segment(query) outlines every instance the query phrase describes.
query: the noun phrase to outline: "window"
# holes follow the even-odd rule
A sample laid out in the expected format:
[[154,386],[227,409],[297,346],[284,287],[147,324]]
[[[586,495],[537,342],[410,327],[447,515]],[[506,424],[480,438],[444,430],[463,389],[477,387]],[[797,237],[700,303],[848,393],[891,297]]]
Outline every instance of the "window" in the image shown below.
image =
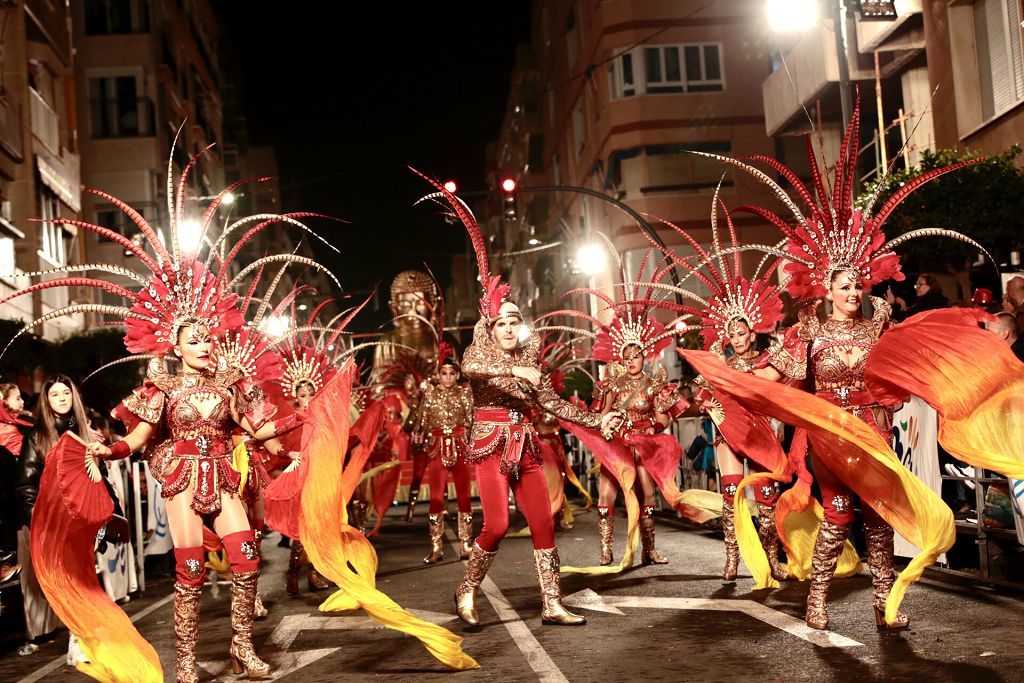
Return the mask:
[[661,94],[722,91],[725,87],[720,43],[647,46],[622,53],[610,63],[611,94],[614,100],[641,94]]
[[5,236],[0,236],[0,277],[9,277],[15,273],[16,264],[15,259],[15,244],[13,238]]
[[85,24],[85,35],[107,35],[137,33],[143,33],[149,31],[148,0],[85,0],[84,4]]
[[987,120],[1006,110],[1024,98],[1024,64],[1022,60],[1019,5],[1018,0],[979,0],[972,5],[977,65],[983,121]]
[[[137,233],[138,229],[134,222],[123,211],[112,206],[105,206],[96,210],[96,215],[95,224],[115,231],[124,236],[131,237]],[[133,204],[137,211],[145,217],[146,211],[139,208],[137,204]]]
[[62,226],[53,223],[52,220],[60,217],[59,199],[55,193],[47,187],[41,186],[39,191],[41,242],[40,255],[44,257],[48,262],[57,267],[66,265],[66,233]]
[[727,142],[709,142],[681,145],[668,145],[650,146],[646,148],[648,179],[649,186],[641,188],[642,192],[670,191],[675,192],[695,192],[717,186],[724,173],[725,177],[722,181],[722,187],[728,187],[732,185],[727,166],[715,160],[692,153],[698,151],[727,155],[731,152],[731,144]]
[[129,137],[148,136],[153,135],[154,123],[152,102],[147,98],[139,97],[136,77],[132,75],[89,79],[91,133],[93,138]]

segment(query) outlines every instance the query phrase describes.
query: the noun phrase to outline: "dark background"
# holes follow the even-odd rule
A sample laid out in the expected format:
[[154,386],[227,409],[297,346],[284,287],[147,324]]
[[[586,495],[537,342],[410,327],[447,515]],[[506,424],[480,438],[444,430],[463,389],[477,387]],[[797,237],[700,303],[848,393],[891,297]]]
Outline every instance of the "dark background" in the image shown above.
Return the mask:
[[[444,287],[450,279],[450,255],[464,250],[464,229],[443,222],[436,207],[411,205],[432,188],[406,168],[407,164],[441,180],[456,179],[461,191],[485,190],[485,146],[497,136],[502,120],[517,43],[529,40],[530,2],[368,3],[244,3],[214,0],[213,5],[221,21],[229,78],[241,80],[242,102],[253,144],[273,144],[279,160],[283,210],[318,211],[352,221],[352,225],[320,225],[320,232],[341,250],[340,256],[321,249],[317,255],[336,272],[346,292],[365,291],[379,282],[386,287],[396,272],[428,263]],[[359,8],[344,15],[319,11],[337,7]]]

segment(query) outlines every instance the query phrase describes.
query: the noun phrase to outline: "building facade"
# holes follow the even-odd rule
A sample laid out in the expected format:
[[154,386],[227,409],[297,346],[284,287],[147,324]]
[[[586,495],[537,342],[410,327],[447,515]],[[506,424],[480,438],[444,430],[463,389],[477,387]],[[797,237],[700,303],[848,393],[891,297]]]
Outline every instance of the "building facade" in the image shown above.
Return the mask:
[[[67,3],[38,0],[20,0],[0,3],[0,19],[3,23],[0,93],[0,297],[27,285],[28,279],[11,277],[16,274],[57,268],[81,260],[83,246],[80,234],[71,226],[59,226],[31,219],[78,218],[81,206],[79,141],[77,137],[77,101]],[[90,292],[59,289],[29,295],[0,305],[0,318],[30,321],[69,304],[89,300]],[[68,316],[47,322],[34,331],[50,341],[81,327],[82,319]]]
[[[492,188],[505,176],[515,177],[523,187],[572,186],[597,191],[640,212],[678,225],[703,243],[709,243],[712,200],[717,185],[727,206],[772,201],[759,183],[719,162],[692,152],[708,152],[737,157],[774,153],[774,142],[766,136],[761,85],[771,71],[770,46],[764,40],[759,4],[744,1],[614,0],[593,4],[569,0],[548,0],[535,2],[531,44],[519,49],[502,130],[490,156]],[[637,272],[650,245],[633,220],[614,203],[568,191],[535,193],[520,191],[515,221],[494,210],[487,223],[495,270],[504,272],[520,302],[535,315],[566,306],[559,294],[578,286],[610,287],[615,267],[605,268],[588,279],[575,257],[581,244],[604,244],[603,233],[621,256],[629,279],[651,274]],[[736,214],[741,240],[753,242],[777,241],[774,232],[756,218]],[[674,232],[649,219],[663,240],[681,254],[693,253]],[[583,311],[588,304],[581,300],[575,305]]]

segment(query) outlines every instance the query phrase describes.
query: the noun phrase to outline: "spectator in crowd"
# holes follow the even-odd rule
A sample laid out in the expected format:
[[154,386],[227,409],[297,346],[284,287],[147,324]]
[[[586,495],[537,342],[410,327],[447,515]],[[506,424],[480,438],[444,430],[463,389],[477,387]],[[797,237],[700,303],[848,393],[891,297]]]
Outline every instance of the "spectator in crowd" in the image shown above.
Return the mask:
[[[51,377],[44,383],[36,407],[35,424],[24,439],[19,458],[19,473],[16,489],[16,496],[21,527],[18,532],[18,558],[22,568],[21,585],[28,641],[18,651],[20,655],[29,655],[36,651],[40,640],[51,640],[59,622],[46,601],[33,569],[30,553],[30,524],[46,456],[64,432],[72,430],[88,443],[94,440],[87,421],[86,413],[76,386],[67,376],[57,374]],[[69,647],[69,656],[76,645],[73,641]]]
[[17,560],[17,507],[15,503],[15,485],[18,469],[18,458],[24,433],[27,429],[27,423],[22,418],[24,403],[20,390],[14,383],[0,383],[0,398],[3,408],[0,412],[0,583],[4,583],[14,578],[20,570]]
[[1011,350],[1019,360],[1024,361],[1024,338],[1020,334],[1020,330],[1017,319],[1011,314],[1006,312],[1002,312],[997,315],[995,319],[986,323],[986,328],[1000,337],[1010,345]]
[[949,307],[950,303],[943,293],[942,287],[939,281],[932,273],[922,273],[918,277],[914,286],[916,298],[913,304],[909,306],[902,297],[894,296],[890,287],[886,291],[885,299],[893,307],[893,319],[900,321],[904,320],[920,312]]
[[1003,301],[1003,311],[1012,314],[1016,319],[1019,327],[1024,326],[1024,277],[1016,276],[1007,280]]

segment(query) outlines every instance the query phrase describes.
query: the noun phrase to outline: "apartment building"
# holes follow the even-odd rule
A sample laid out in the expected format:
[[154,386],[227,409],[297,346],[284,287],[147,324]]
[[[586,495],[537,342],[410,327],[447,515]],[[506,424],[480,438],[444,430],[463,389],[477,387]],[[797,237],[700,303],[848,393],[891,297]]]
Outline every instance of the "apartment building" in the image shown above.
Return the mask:
[[[29,221],[36,218],[77,218],[81,207],[79,142],[76,135],[77,107],[71,39],[68,29],[68,5],[38,0],[10,0],[0,3],[0,18],[3,28],[0,56],[0,297],[28,284],[28,279],[9,277],[17,272],[48,270],[81,260],[82,239],[73,227]],[[31,295],[0,305],[0,318],[29,321],[74,302],[87,301],[90,293],[60,289]],[[47,322],[34,331],[46,339],[55,339],[80,327],[83,321],[72,316]]]
[[[519,49],[503,126],[490,156],[492,188],[506,175],[517,179],[522,187],[571,186],[597,191],[643,214],[675,223],[703,243],[710,243],[710,215],[715,188],[721,181],[721,196],[726,204],[772,202],[762,186],[747,175],[693,152],[710,152],[737,157],[774,153],[774,142],[765,135],[765,119],[760,87],[771,71],[770,45],[764,41],[762,16],[756,3],[739,0],[610,0],[593,4],[571,0],[538,0],[534,5],[532,43]],[[505,273],[519,301],[535,315],[571,304],[586,311],[586,301],[562,302],[559,294],[577,286],[611,286],[613,267],[587,277],[576,258],[580,245],[603,243],[597,233],[606,235],[623,260],[628,278],[651,274],[637,272],[650,245],[631,218],[612,202],[565,191],[517,194],[518,216],[511,221],[494,209],[487,224],[495,270]],[[775,233],[758,219],[737,214],[740,239],[752,242],[776,241]],[[661,238],[680,254],[693,253],[675,233],[649,218]]]

